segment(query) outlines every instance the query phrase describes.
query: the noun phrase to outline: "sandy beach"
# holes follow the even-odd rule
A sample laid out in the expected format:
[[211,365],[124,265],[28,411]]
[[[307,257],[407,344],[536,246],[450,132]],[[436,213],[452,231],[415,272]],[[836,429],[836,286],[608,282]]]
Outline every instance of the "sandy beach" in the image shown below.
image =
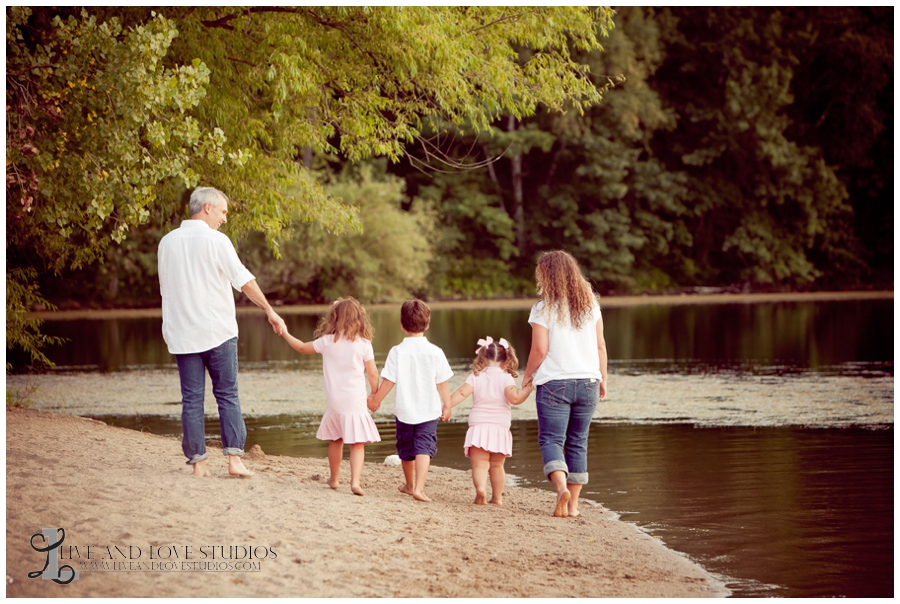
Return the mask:
[[[182,459],[178,440],[109,426],[90,419],[29,409],[7,410],[7,568],[9,597],[704,597],[728,595],[723,585],[699,566],[599,506],[584,502],[580,518],[552,518],[553,494],[538,490],[508,487],[503,506],[474,506],[468,472],[434,467],[426,490],[435,501],[423,504],[399,492],[400,468],[370,463],[363,472],[364,497],[353,496],[345,483],[335,492],[326,485],[327,460],[274,457],[257,452],[244,459],[256,476],[246,479],[228,477],[224,458],[213,449],[210,461],[213,477],[193,479]],[[66,529],[64,543],[54,552],[80,575],[67,586],[27,575],[42,568],[47,555],[31,549],[31,536],[49,527]]]

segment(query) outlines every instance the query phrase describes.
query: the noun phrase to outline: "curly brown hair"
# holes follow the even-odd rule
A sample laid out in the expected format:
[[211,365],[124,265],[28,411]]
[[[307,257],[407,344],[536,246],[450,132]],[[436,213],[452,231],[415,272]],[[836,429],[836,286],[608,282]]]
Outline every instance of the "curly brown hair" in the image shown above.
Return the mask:
[[365,308],[353,297],[336,299],[329,312],[319,323],[315,332],[315,337],[332,334],[336,342],[342,337],[351,341],[361,338],[372,341],[374,330],[370,322]]
[[509,344],[507,349],[495,341],[479,348],[477,352],[477,356],[472,365],[473,372],[476,376],[493,362],[501,363],[501,367],[505,362],[505,371],[511,374],[514,379],[518,377],[517,369],[518,367],[518,360],[514,348]]
[[577,329],[591,316],[594,302],[600,303],[588,282],[584,277],[575,258],[565,251],[551,251],[543,254],[537,264],[535,274],[538,292],[546,310],[553,311],[560,323],[568,320],[573,327]]

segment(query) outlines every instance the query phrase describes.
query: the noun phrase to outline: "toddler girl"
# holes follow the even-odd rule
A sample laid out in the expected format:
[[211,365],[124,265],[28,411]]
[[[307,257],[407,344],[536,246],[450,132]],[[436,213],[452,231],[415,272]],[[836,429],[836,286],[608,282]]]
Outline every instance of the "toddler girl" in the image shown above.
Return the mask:
[[505,482],[504,462],[506,457],[512,456],[512,436],[509,429],[511,421],[510,405],[519,405],[525,401],[533,389],[531,385],[522,389],[518,389],[513,378],[518,377],[517,369],[518,363],[514,350],[503,337],[495,344],[490,336],[478,341],[479,346],[472,370],[465,383],[452,395],[449,407],[443,407],[442,419],[446,422],[450,417],[452,408],[473,394],[473,403],[468,420],[469,426],[464,445],[466,455],[471,460],[473,481],[476,491],[475,504],[486,504],[486,480],[490,473],[492,492],[491,504],[502,505],[502,495]]
[[345,441],[350,447],[351,491],[357,495],[365,495],[359,483],[364,461],[364,444],[381,441],[376,425],[367,410],[366,376],[373,393],[377,388],[378,376],[372,344],[373,330],[365,310],[356,299],[349,297],[336,300],[328,314],[318,325],[314,341],[305,343],[289,334],[286,328],[281,335],[297,351],[303,354],[322,353],[327,407],[316,436],[320,440],[329,440],[328,457],[331,475],[328,484],[333,490],[339,487],[339,471]]

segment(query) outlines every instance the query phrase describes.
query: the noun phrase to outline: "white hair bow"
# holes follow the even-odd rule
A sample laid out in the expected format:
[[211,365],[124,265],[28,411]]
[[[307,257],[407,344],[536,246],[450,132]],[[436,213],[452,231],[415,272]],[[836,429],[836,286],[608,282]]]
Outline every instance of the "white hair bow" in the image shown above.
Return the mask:
[[[477,343],[479,347],[476,351],[476,353],[480,351],[483,348],[493,343],[493,340],[491,336],[487,336],[483,339],[479,339]],[[509,346],[508,342],[502,337],[497,344],[504,348],[508,350]]]

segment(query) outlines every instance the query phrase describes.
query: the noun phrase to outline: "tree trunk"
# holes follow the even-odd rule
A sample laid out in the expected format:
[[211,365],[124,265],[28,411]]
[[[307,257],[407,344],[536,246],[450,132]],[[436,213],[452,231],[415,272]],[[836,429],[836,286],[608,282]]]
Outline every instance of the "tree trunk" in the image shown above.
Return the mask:
[[[510,149],[511,173],[514,209],[513,215],[516,231],[516,243],[521,255],[525,253],[525,222],[523,181],[522,158],[520,152],[514,143]],[[508,132],[514,132],[517,128],[515,118],[510,116],[508,122]]]

